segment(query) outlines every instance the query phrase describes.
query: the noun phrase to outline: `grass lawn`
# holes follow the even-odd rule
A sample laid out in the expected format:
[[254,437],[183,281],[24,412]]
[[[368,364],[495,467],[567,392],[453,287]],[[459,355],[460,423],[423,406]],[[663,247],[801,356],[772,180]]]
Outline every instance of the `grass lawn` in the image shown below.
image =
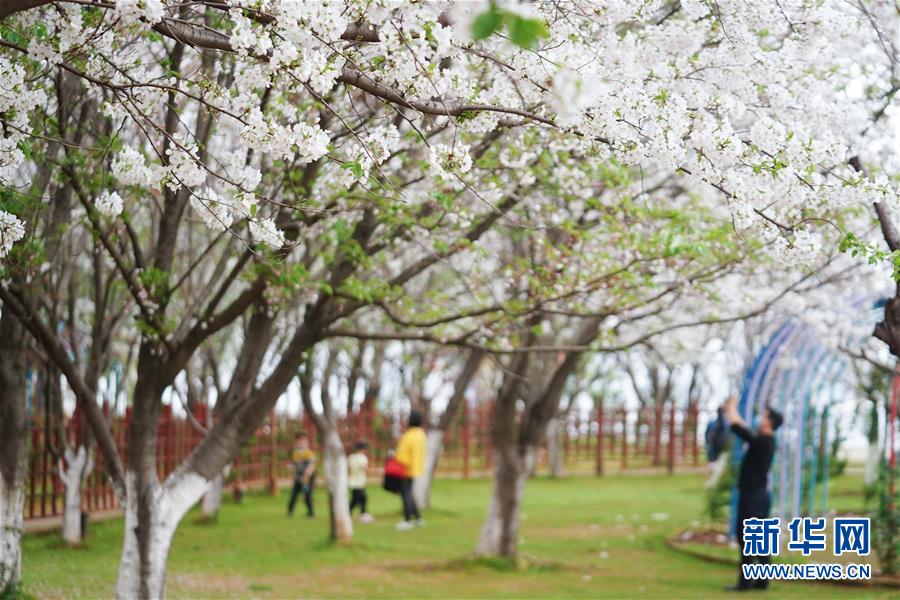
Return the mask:
[[[701,475],[618,475],[601,478],[534,479],[528,483],[523,513],[521,553],[531,559],[531,566],[520,572],[504,565],[463,560],[474,546],[490,489],[490,481],[437,481],[434,493],[434,506],[426,515],[427,527],[409,532],[396,532],[393,527],[398,518],[400,499],[370,485],[370,510],[378,520],[373,525],[356,525],[356,539],[350,548],[329,544],[324,490],[317,492],[317,517],[311,520],[300,514],[290,519],[285,516],[286,490],[278,497],[246,496],[242,505],[226,504],[216,524],[201,524],[191,512],[179,527],[169,561],[168,590],[169,597],[305,597],[328,598],[381,597],[456,598],[584,597],[635,598],[724,597],[723,587],[734,582],[736,568],[705,562],[673,551],[665,545],[665,537],[700,519],[704,495]],[[24,541],[24,592],[39,597],[107,597],[112,595],[122,535],[122,519],[93,524],[85,548],[61,548],[56,535],[28,536]],[[859,598],[897,596],[893,590],[828,585],[775,583],[767,598]],[[838,481],[832,503],[844,510],[861,507],[858,480]]]

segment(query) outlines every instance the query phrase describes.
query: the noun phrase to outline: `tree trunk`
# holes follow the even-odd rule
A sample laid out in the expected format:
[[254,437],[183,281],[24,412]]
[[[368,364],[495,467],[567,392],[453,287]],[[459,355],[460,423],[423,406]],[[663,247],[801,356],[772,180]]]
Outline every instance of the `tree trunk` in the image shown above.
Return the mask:
[[510,448],[506,450],[496,448],[494,453],[495,475],[486,518],[481,530],[475,553],[482,556],[514,557],[518,553],[519,526],[521,507],[525,486],[536,456],[536,447],[526,447],[523,451]]
[[[529,403],[518,424],[516,406],[522,379],[530,367],[527,354],[514,361],[509,372],[515,376],[505,377],[494,408],[493,433],[495,474],[491,499],[475,552],[480,555],[515,556],[518,550],[518,533],[521,504],[527,479],[535,464],[537,445],[546,434],[547,425],[559,412],[559,404],[566,381],[575,370],[581,353],[569,352],[555,368],[540,396]],[[577,338],[577,344],[589,344],[596,336],[602,317],[589,319],[582,327]]]
[[863,482],[865,488],[871,488],[876,485],[878,478],[878,474],[883,458],[883,451],[877,439],[868,443],[866,459],[864,465],[864,477]]
[[564,472],[564,453],[562,445],[562,436],[565,417],[558,416],[550,420],[547,426],[547,431],[546,436],[547,442],[548,464],[551,477],[558,478],[563,476]]
[[353,533],[352,521],[349,509],[348,484],[348,466],[347,459],[342,442],[335,427],[329,427],[324,434],[324,467],[328,490],[331,531],[331,539],[343,542],[352,541]]
[[201,513],[204,518],[212,520],[216,518],[220,509],[223,495],[223,489],[228,467],[211,480],[208,490],[204,495],[201,504]]
[[202,497],[215,473],[199,474],[190,461],[167,477],[164,483],[159,483],[157,460],[157,434],[162,392],[172,379],[161,376],[161,350],[148,340],[143,341],[139,356],[137,381],[134,387],[130,436],[127,453],[128,465],[125,475],[125,530],[116,593],[119,598],[164,598],[167,561],[171,542],[179,522],[190,508]]
[[26,374],[24,329],[18,319],[5,308],[0,318],[0,598],[17,585],[21,570],[21,536],[24,518],[25,479],[27,471],[27,444],[29,432],[26,416]]
[[[889,298],[885,304],[882,320],[875,325],[873,336],[887,344],[891,353],[896,357],[900,358],[900,287],[899,286],[894,297]],[[888,215],[883,216],[879,213],[879,217],[883,227],[890,222],[891,217]],[[891,240],[885,235],[887,241],[892,250],[897,240]]]
[[0,596],[5,597],[4,591],[18,584],[21,572],[21,536],[23,525],[24,495],[24,481],[21,477],[18,481],[7,482],[6,478],[0,478]]
[[868,441],[867,454],[865,462],[863,483],[866,490],[873,490],[877,482],[879,472],[884,454],[880,446],[879,441],[880,436],[879,431],[879,415],[880,417],[879,404],[876,402],[872,402],[869,419],[867,435]]
[[676,424],[675,425],[676,411],[674,398],[670,400],[668,425],[668,449],[667,472],[670,475],[674,474],[675,462],[675,446]]
[[58,466],[59,477],[65,489],[62,531],[63,540],[70,545],[77,545],[82,542],[84,534],[82,527],[82,507],[81,500],[83,484],[93,469],[93,460],[88,449],[80,444],[74,453],[68,446],[65,451],[65,465],[62,460]]
[[185,514],[203,495],[209,482],[195,473],[183,473],[176,471],[168,479],[164,485],[152,484],[139,494],[138,478],[131,471],[126,474],[125,534],[115,595],[121,599],[155,599],[164,597],[168,554],[177,526]]
[[352,520],[349,509],[348,484],[348,463],[343,444],[339,433],[328,386],[337,365],[336,352],[331,350],[320,383],[320,398],[322,405],[322,413],[317,412],[312,404],[311,393],[313,378],[313,353],[306,355],[306,363],[299,376],[300,391],[304,409],[312,420],[323,441],[324,449],[323,455],[324,473],[327,484],[331,539],[343,542],[351,542],[353,534]]
[[662,463],[662,439],[663,417],[663,403],[657,403],[654,407],[653,436],[653,455],[652,462],[653,466],[660,466]]
[[413,485],[413,492],[417,505],[421,508],[429,508],[431,487],[435,473],[443,447],[443,439],[445,432],[439,429],[432,429],[427,432],[426,441],[425,471],[423,475],[415,479]]
[[454,391],[449,399],[436,427],[428,431],[426,439],[426,456],[425,473],[420,477],[415,479],[413,492],[418,506],[422,508],[429,508],[431,487],[443,447],[443,441],[447,431],[452,427],[465,403],[465,393],[470,383],[477,373],[486,352],[479,350],[473,350],[469,354],[461,372],[454,385]]

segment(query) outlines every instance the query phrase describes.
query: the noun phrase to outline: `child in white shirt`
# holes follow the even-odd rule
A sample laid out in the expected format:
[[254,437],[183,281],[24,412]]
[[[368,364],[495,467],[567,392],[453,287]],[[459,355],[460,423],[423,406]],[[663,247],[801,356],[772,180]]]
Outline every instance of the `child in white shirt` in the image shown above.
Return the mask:
[[355,507],[359,506],[361,513],[359,519],[361,523],[369,523],[374,521],[374,517],[368,513],[366,508],[367,502],[366,486],[367,480],[368,459],[365,452],[369,444],[364,440],[359,440],[355,445],[354,451],[348,458],[348,462],[349,476],[348,481],[351,492],[350,510],[351,516]]

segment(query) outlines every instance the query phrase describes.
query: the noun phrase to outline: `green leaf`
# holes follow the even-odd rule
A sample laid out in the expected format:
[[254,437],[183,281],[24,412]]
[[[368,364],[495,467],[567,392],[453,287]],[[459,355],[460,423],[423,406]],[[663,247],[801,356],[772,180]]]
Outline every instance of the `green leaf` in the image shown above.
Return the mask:
[[503,15],[497,10],[495,6],[491,6],[487,11],[481,14],[473,21],[472,28],[472,33],[475,40],[479,40],[487,38],[500,28],[503,20]]
[[351,161],[347,161],[342,164],[343,168],[350,171],[357,179],[362,177],[363,173],[363,168],[361,163],[356,160]]
[[664,106],[666,103],[668,98],[669,92],[667,89],[661,89],[653,99],[655,101],[661,106]]
[[3,26],[0,30],[0,35],[4,40],[17,45],[23,46],[27,46],[27,42],[18,31]]
[[521,47],[526,49],[535,47],[540,39],[547,38],[549,34],[545,25],[540,19],[528,19],[520,17],[516,15],[508,15],[508,23],[509,35],[512,42]]

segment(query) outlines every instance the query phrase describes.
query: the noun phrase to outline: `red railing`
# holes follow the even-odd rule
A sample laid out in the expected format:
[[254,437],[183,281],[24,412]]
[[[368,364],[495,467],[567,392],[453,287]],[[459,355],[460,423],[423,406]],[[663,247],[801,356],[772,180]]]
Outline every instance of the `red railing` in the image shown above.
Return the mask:
[[[658,434],[654,429],[656,421],[652,412],[627,411],[623,408],[594,411],[589,415],[570,414],[562,425],[560,443],[567,471],[602,473],[612,467],[627,469],[668,465],[699,464],[698,411],[692,408],[668,413]],[[266,487],[274,491],[280,482],[291,476],[289,457],[296,431],[306,431],[317,447],[314,423],[306,416],[295,418],[272,413],[241,449],[229,473],[228,482],[233,488]],[[467,478],[475,474],[488,474],[492,467],[491,402],[483,402],[463,409],[445,437],[444,449],[438,467],[438,474]],[[60,448],[52,425],[42,413],[32,418],[30,468],[26,491],[25,519],[56,516],[62,512],[64,490],[56,470],[53,448]],[[367,405],[339,422],[339,431],[348,451],[359,438],[368,440],[372,475],[377,474],[388,450],[395,446],[394,432],[400,431],[405,414],[387,414],[372,410]],[[157,462],[161,479],[172,472],[202,439],[203,433],[187,419],[173,414],[170,406],[164,406],[158,425]],[[101,454],[93,448],[94,468],[83,487],[83,511],[92,512],[115,508],[117,504],[113,491],[107,480]],[[108,417],[113,436],[123,457],[131,410],[122,415]],[[77,412],[67,425],[67,434],[74,440],[81,420]],[[198,406],[195,415],[196,423],[206,423],[206,406]],[[539,457],[539,471],[547,466],[546,450]]]

